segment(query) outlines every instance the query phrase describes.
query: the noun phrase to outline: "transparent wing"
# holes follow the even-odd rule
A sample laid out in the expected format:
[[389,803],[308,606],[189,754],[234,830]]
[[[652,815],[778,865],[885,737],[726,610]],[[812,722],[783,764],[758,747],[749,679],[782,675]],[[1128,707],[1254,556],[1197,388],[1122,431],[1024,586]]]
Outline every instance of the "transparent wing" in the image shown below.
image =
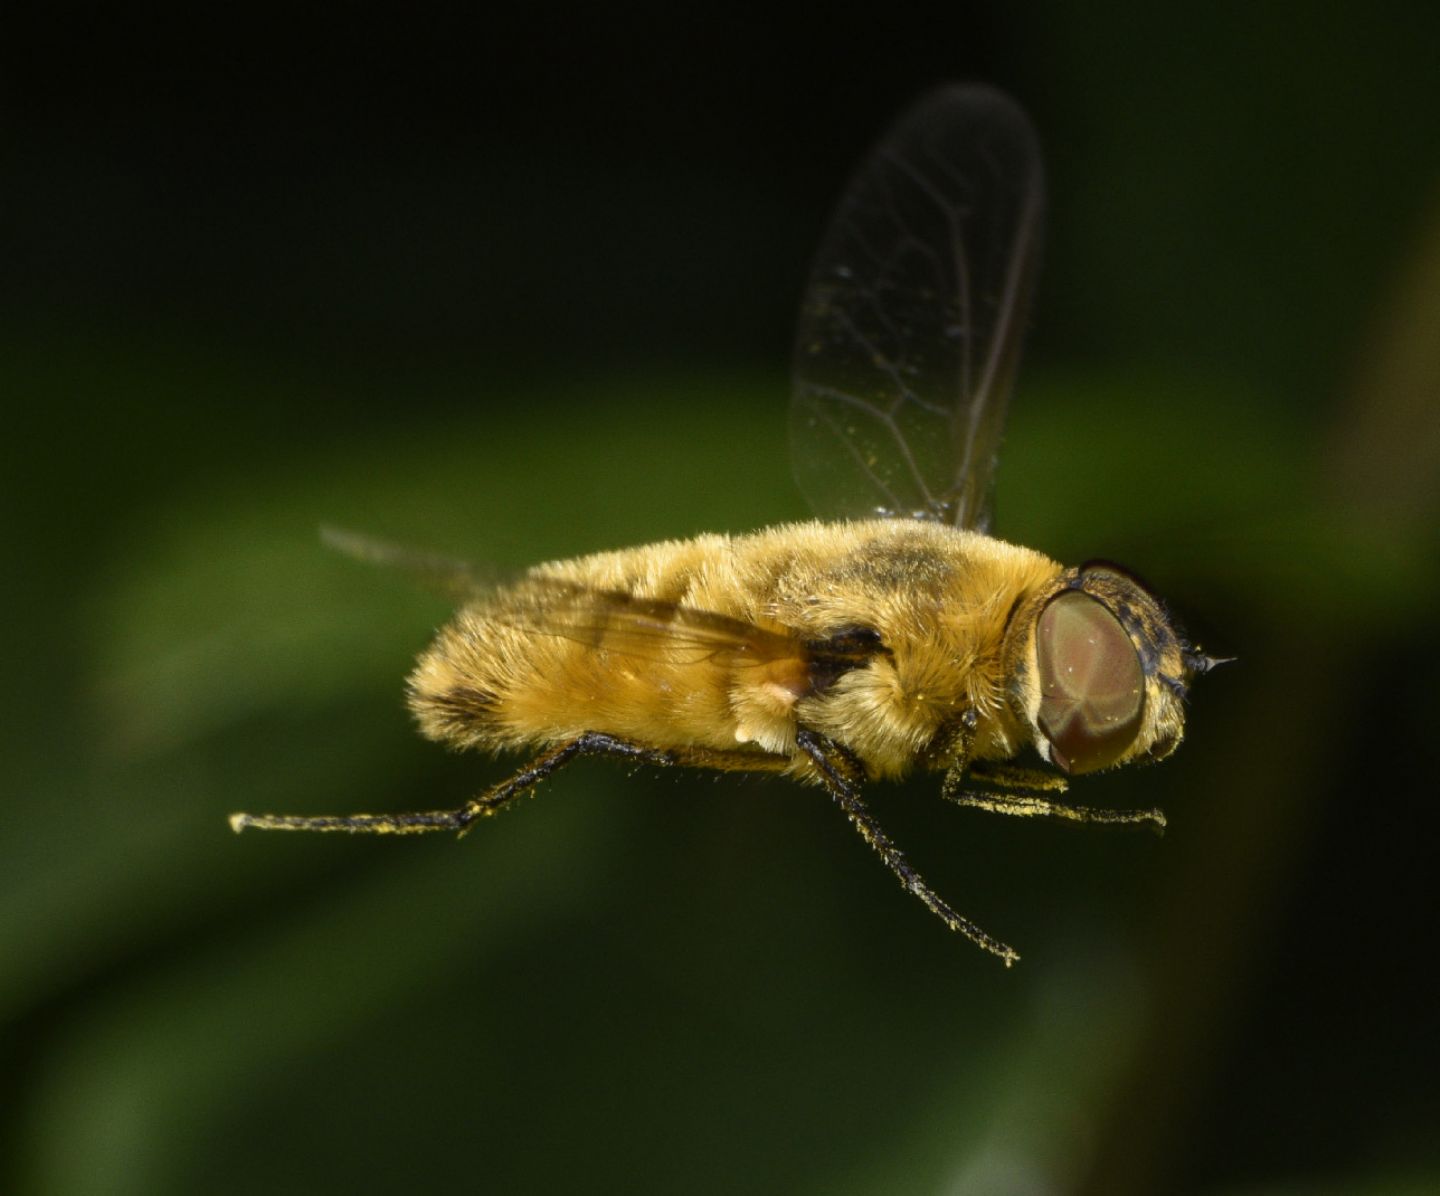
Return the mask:
[[808,646],[789,634],[764,629],[738,619],[664,600],[639,598],[624,591],[597,589],[533,573],[506,584],[468,562],[396,544],[350,530],[324,526],[320,530],[324,544],[361,562],[397,569],[408,574],[429,589],[460,604],[477,599],[487,603],[489,617],[529,633],[559,636],[609,651],[649,659],[692,660],[721,659],[733,664],[764,663],[803,656]]
[[886,135],[850,181],[821,245],[802,304],[794,360],[791,439],[796,479],[817,514],[827,518],[916,517],[985,530],[989,524],[993,474],[1039,257],[1044,199],[1043,167],[1031,122],[1011,100],[988,87],[953,85],[926,96]]
[[771,679],[781,684],[818,686],[886,651],[873,631],[851,626],[821,639],[804,639],[790,629],[767,629],[741,619],[663,599],[641,598],[624,591],[597,589],[533,573],[499,595],[486,611],[486,617],[530,634],[560,636],[594,649],[644,660],[689,663],[711,660],[729,667],[769,666]]
[[566,581],[531,575],[507,590],[487,612],[490,618],[529,633],[560,636],[602,650],[645,659],[662,659],[692,662],[714,658],[732,664],[762,664],[804,656],[805,646],[790,634],[763,629],[743,620],[665,600],[640,598],[623,591],[595,589]]
[[358,532],[326,525],[319,528],[321,541],[328,547],[356,560],[402,571],[436,594],[458,603],[495,590],[498,578],[468,562],[395,544]]

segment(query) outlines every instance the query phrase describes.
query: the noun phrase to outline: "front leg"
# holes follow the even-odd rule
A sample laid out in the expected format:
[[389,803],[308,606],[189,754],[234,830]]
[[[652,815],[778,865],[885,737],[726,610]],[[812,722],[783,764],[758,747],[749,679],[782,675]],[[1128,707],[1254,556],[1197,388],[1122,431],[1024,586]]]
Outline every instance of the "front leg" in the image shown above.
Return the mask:
[[857,758],[841,745],[819,734],[802,728],[797,734],[797,746],[812,762],[823,785],[861,835],[906,889],[917,897],[952,930],[959,932],[978,946],[1002,959],[1007,967],[1020,958],[1012,948],[989,935],[942,900],[923,880],[873,818],[860,795],[865,772]]
[[1162,834],[1167,821],[1159,809],[1108,809],[1073,804],[1044,794],[1066,794],[1069,783],[1062,777],[1039,770],[972,760],[977,715],[970,709],[955,725],[941,751],[949,760],[940,795],[955,804],[1018,817],[1052,817],[1079,823],[1146,826]]
[[942,789],[942,797],[958,805],[1019,817],[1052,817],[1079,823],[1146,826],[1161,834],[1166,826],[1165,815],[1158,809],[1112,809],[1079,805],[1050,799],[1034,794],[996,793],[951,789],[951,780],[948,774]]

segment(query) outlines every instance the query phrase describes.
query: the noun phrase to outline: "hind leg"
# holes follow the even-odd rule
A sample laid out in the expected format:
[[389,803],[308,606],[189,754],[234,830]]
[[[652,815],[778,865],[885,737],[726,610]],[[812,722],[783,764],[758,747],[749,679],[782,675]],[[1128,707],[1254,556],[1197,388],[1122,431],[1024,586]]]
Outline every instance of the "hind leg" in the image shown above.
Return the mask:
[[781,770],[789,763],[784,757],[748,752],[696,748],[657,750],[599,732],[587,732],[544,752],[509,777],[456,809],[385,814],[324,815],[316,816],[234,813],[229,824],[238,833],[248,828],[335,833],[414,834],[441,831],[467,832],[476,821],[492,816],[518,798],[532,791],[539,783],[575,759],[587,755],[605,755],[663,767],[685,766],[730,771],[772,772]]

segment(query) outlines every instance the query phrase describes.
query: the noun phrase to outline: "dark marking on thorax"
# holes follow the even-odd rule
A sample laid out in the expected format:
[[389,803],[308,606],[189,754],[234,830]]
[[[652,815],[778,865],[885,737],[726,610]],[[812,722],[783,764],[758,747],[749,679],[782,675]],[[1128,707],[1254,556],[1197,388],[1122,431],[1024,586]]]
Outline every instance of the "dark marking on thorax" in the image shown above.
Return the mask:
[[852,625],[838,629],[825,638],[804,641],[812,695],[823,695],[847,672],[863,666],[878,655],[891,656],[891,651],[883,644],[877,630],[861,625]]

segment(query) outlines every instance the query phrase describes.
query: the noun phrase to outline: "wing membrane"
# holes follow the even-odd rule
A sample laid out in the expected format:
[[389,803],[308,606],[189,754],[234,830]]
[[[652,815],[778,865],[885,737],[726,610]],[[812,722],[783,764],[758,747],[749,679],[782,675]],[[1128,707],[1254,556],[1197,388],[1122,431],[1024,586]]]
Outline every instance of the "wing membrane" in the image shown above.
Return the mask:
[[468,562],[409,548],[351,531],[326,526],[321,529],[322,540],[330,547],[360,561],[400,569],[436,592],[459,602],[480,600],[495,620],[534,634],[556,635],[624,655],[687,662],[720,657],[731,663],[764,663],[802,656],[806,646],[790,635],[762,628],[743,620],[665,600],[640,598],[624,591],[592,588],[559,579],[531,576],[504,586]]
[[723,659],[730,663],[764,663],[803,656],[803,644],[790,635],[761,628],[747,621],[663,600],[639,598],[620,590],[594,589],[556,580],[535,577],[518,584],[490,614],[499,621],[528,632],[561,636],[596,648],[642,658],[696,662],[707,659]]
[[363,563],[395,569],[407,574],[435,594],[460,602],[496,588],[497,578],[469,562],[403,546],[355,531],[324,525],[319,530],[322,543],[332,549]]
[[791,440],[797,482],[821,517],[865,518],[883,515],[935,519],[984,530],[988,527],[994,468],[1039,256],[1044,192],[1043,168],[1033,129],[1021,109],[990,88],[968,86],[941,89],[922,100],[885,136],[848,185],[818,252],[802,306],[795,348]]

